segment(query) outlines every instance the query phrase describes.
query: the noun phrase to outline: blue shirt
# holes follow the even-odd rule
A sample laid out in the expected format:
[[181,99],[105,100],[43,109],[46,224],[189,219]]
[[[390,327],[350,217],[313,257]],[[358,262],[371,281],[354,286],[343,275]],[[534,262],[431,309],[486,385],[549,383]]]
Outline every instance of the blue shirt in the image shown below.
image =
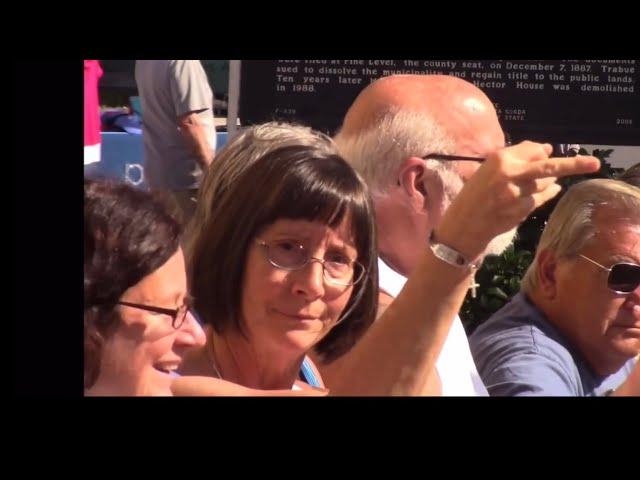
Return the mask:
[[600,396],[622,384],[634,366],[634,360],[630,359],[620,370],[611,375],[604,377],[595,374],[578,351],[574,349],[555,327],[548,322],[544,314],[522,293],[518,293],[513,299],[476,330],[469,339],[471,351],[480,375],[490,394],[497,396],[526,396],[530,395],[565,396]]

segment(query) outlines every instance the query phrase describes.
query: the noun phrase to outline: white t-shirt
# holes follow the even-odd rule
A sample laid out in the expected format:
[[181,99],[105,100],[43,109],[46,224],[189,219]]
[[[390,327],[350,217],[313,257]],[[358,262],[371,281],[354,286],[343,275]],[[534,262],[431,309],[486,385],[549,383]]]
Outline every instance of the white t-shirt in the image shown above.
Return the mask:
[[[441,382],[443,396],[488,396],[488,393],[479,375],[471,354],[467,337],[460,318],[456,315],[437,362],[436,366]],[[407,278],[394,271],[383,261],[379,257],[378,261],[380,290],[395,298],[403,288]]]

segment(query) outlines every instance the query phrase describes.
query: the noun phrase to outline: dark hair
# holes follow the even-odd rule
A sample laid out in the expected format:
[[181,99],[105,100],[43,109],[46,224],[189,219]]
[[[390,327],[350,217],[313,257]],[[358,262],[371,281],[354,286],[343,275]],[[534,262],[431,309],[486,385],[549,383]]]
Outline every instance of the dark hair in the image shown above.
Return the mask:
[[637,163],[626,170],[619,178],[619,180],[623,181],[636,187],[640,187],[640,163]]
[[[355,285],[340,322],[314,348],[328,362],[349,350],[376,318],[378,289],[376,234],[371,200],[363,180],[340,156],[330,138],[307,128],[278,124],[266,124],[248,130],[228,144],[217,158],[208,175],[215,175],[214,170],[234,171],[233,181],[223,178],[204,184],[199,200],[205,222],[201,224],[190,255],[190,274],[196,309],[202,320],[221,333],[230,328],[242,332],[241,315],[242,288],[247,254],[251,242],[266,228],[279,219],[301,219],[321,222],[333,228],[339,226],[345,217],[349,219],[358,252],[358,260],[366,269],[365,277]],[[240,168],[229,168],[229,163],[236,163]]]
[[120,319],[114,307],[125,291],[159,268],[178,250],[181,230],[180,223],[170,212],[162,198],[122,184],[85,180],[84,185],[84,386],[88,389],[98,377],[103,341]]

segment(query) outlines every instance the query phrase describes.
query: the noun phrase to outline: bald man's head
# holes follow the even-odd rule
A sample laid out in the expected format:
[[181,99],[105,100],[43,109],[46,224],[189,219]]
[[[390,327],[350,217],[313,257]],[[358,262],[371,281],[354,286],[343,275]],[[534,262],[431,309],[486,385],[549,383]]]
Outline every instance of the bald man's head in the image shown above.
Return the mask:
[[458,77],[442,75],[396,75],[382,78],[372,83],[361,92],[347,112],[341,130],[341,135],[347,136],[355,135],[376,127],[377,123],[394,111],[422,113],[430,115],[444,132],[454,140],[458,155],[483,155],[504,145],[504,136],[492,103],[484,93],[472,84]]
[[[403,275],[408,275],[420,259],[430,234],[466,181],[479,167],[479,162],[467,161],[450,162],[422,159],[427,154],[449,154],[482,157],[504,146],[504,136],[492,103],[483,92],[472,84],[456,77],[439,75],[397,75],[377,80],[364,89],[347,112],[341,129],[334,139],[341,153],[363,177],[370,187],[375,204],[380,253]],[[508,245],[515,231],[500,239],[500,244],[491,247],[492,253]]]

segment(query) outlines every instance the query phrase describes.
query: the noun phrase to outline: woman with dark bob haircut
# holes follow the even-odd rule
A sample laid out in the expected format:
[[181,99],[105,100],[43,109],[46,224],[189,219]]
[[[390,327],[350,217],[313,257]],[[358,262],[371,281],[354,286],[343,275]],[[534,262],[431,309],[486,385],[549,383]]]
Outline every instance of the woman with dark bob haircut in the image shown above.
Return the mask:
[[[327,364],[351,350],[329,387],[331,395],[408,395],[426,393],[435,372],[435,362],[473,276],[473,269],[446,262],[425,244],[425,255],[398,297],[373,325],[378,303],[376,233],[373,206],[362,178],[342,159],[330,137],[305,127],[271,123],[248,128],[231,140],[217,156],[201,187],[187,257],[196,310],[205,325],[206,344],[187,353],[180,372],[201,377],[206,391],[206,376],[225,380],[254,389],[283,390],[324,386],[308,354],[313,353]],[[445,213],[434,237],[463,251],[477,264],[491,239],[515,227],[529,212],[556,194],[558,188],[549,188],[555,178],[531,185],[530,179],[597,169],[597,160],[567,159],[564,164],[549,160],[541,145],[526,142],[488,157]],[[191,383],[189,394],[197,394],[198,386]]]
[[159,198],[126,185],[84,180],[84,386],[86,395],[171,395],[171,384],[186,349],[204,344],[204,335],[200,326],[188,310],[190,303],[188,295],[183,253],[179,243],[181,231],[180,223],[172,216]]
[[[208,325],[208,345],[187,355],[182,372],[222,377],[216,370],[231,368],[217,365],[222,359],[226,341],[232,342],[247,361],[256,355],[265,360],[254,366],[277,364],[281,370],[266,381],[244,377],[243,372],[223,378],[254,388],[280,389],[306,385],[296,381],[300,373],[312,386],[321,387],[322,383],[306,353],[313,347],[327,359],[335,358],[350,349],[375,318],[377,303],[377,271],[374,218],[366,187],[354,170],[338,155],[330,139],[307,128],[269,124],[244,131],[219,154],[201,189],[189,253],[195,308],[203,322]],[[273,275],[264,275],[253,268],[255,256],[267,259],[266,267]],[[290,280],[297,291],[291,297],[281,290]],[[337,237],[323,238],[325,230],[341,232]],[[323,243],[321,256],[316,255],[318,242]],[[308,267],[309,254],[319,258]],[[310,297],[317,297],[314,305],[309,304]]]

